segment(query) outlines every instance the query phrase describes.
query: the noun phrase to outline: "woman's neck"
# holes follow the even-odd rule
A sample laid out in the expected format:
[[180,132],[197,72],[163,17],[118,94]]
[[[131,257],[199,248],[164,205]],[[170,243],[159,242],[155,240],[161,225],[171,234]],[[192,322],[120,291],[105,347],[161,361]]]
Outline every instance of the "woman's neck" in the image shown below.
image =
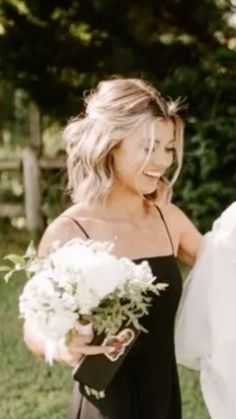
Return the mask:
[[135,220],[142,220],[148,213],[151,203],[149,203],[140,195],[136,192],[124,187],[121,185],[117,185],[113,187],[113,188],[107,199],[105,204],[97,208],[101,210],[106,214],[108,219],[113,220],[126,221],[131,223]]

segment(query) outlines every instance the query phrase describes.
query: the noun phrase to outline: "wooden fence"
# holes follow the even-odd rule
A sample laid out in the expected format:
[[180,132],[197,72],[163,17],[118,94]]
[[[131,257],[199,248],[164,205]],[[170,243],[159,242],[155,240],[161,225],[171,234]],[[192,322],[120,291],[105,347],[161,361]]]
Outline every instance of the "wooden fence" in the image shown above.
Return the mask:
[[0,203],[0,217],[12,217],[25,215],[26,219],[26,225],[29,231],[41,230],[43,227],[43,220],[41,212],[42,195],[41,186],[41,180],[42,172],[48,170],[57,169],[59,170],[65,168],[65,157],[53,159],[45,158],[42,154],[43,147],[42,140],[42,117],[41,112],[37,104],[31,101],[28,106],[28,138],[26,138],[27,145],[22,152],[22,157],[17,159],[0,159],[0,171],[14,171],[23,172],[24,194],[24,203],[22,204]]
[[37,150],[31,147],[23,148],[22,158],[10,159],[0,159],[0,171],[10,171],[23,172],[24,194],[24,203],[20,204],[4,203],[0,203],[0,217],[8,217],[10,218],[24,215],[26,218],[26,226],[29,231],[41,230],[43,227],[43,221],[41,211],[42,195],[41,186],[41,179],[42,173],[48,170],[57,169],[59,170],[65,168],[65,157],[63,157],[52,159],[38,156]]

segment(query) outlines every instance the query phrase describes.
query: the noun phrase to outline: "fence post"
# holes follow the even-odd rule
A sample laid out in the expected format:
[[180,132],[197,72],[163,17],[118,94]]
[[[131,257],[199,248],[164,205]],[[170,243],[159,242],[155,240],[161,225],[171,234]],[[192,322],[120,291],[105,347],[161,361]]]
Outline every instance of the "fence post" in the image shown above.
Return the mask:
[[43,220],[41,212],[41,186],[40,181],[41,175],[39,163],[39,159],[42,153],[41,119],[41,113],[39,108],[35,102],[31,101],[28,108],[28,119],[29,141],[29,146],[23,150],[22,160],[23,164],[24,189],[25,193],[25,202],[26,224],[28,230],[32,232],[40,232],[43,228]]
[[37,153],[34,149],[30,148],[25,148],[22,155],[23,169],[24,186],[25,196],[25,203],[26,223],[27,229],[32,232],[35,231],[41,231],[43,228],[43,221],[41,213],[41,199],[40,176],[40,171],[38,158]]

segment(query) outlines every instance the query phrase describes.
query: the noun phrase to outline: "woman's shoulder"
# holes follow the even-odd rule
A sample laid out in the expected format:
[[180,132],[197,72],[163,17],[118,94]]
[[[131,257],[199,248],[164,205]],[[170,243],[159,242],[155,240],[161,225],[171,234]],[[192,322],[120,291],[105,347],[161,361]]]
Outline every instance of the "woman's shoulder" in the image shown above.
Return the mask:
[[74,220],[80,221],[80,218],[84,220],[88,217],[88,213],[84,208],[80,207],[73,205],[67,209],[57,216],[46,228],[43,234],[39,243],[38,250],[38,255],[43,256],[48,253],[54,241],[60,241],[62,244],[76,237],[84,238],[83,232],[75,224]]
[[187,224],[192,222],[182,209],[175,204],[173,203],[169,203],[165,205],[164,205],[160,208],[164,216],[169,223],[172,224],[180,229],[184,228]]
[[172,226],[172,231],[176,231],[176,235],[177,234],[181,237],[182,237],[189,234],[200,235],[200,233],[194,224],[186,213],[178,206],[173,203],[169,203],[164,206],[161,209],[166,220],[171,229]]
[[163,209],[163,213],[175,237],[178,244],[178,257],[184,262],[191,266],[193,265],[196,259],[202,240],[202,236],[194,224],[182,210],[177,206],[171,203],[167,205]]

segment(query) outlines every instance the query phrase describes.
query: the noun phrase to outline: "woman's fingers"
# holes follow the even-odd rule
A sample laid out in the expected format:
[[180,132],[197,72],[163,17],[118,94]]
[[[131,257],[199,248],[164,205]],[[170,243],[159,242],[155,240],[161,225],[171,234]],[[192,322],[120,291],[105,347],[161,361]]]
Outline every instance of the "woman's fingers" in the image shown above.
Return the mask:
[[56,359],[60,362],[64,363],[71,366],[76,366],[80,360],[83,355],[96,355],[101,354],[112,353],[116,349],[115,346],[102,345],[98,346],[94,345],[89,345],[91,340],[91,336],[78,336],[73,338],[73,340],[68,344],[61,343],[58,348]]
[[93,338],[93,336],[92,336],[82,335],[84,336],[80,336],[77,338],[73,339],[72,344],[70,345],[78,347],[79,346],[85,346],[91,342]]
[[78,363],[83,355],[91,356],[101,354],[110,353],[115,350],[114,349],[113,347],[103,346],[96,346],[82,345],[82,346],[70,348],[70,349],[64,357],[64,362],[73,367],[75,367]]
[[104,346],[86,345],[82,345],[72,348],[70,348],[70,353],[74,355],[76,354],[93,355],[101,354],[110,353],[113,351],[114,351],[114,347]]

